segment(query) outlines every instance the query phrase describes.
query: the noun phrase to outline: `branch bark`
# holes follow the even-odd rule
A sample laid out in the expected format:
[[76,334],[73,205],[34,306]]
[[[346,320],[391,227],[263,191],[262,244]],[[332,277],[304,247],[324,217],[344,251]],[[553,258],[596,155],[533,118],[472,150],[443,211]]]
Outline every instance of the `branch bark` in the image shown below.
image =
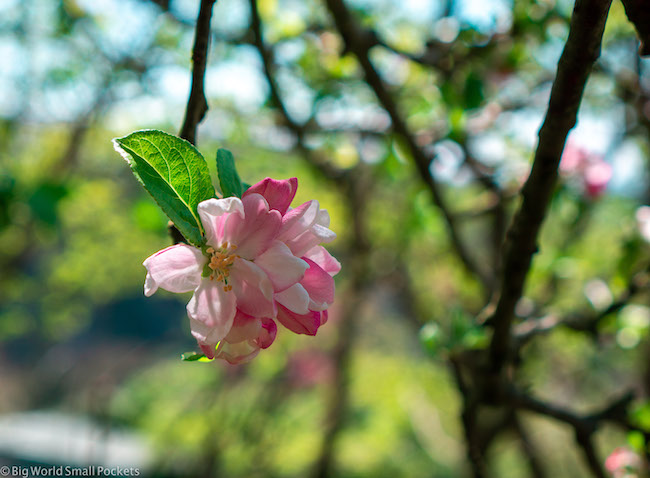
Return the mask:
[[190,93],[187,104],[183,124],[179,134],[180,137],[185,139],[195,145],[197,126],[203,119],[208,109],[208,106],[204,90],[204,83],[210,35],[210,24],[212,16],[212,10],[216,0],[201,0],[195,31],[194,43],[192,57],[192,80]]
[[499,372],[509,356],[512,323],[516,304],[522,295],[526,278],[531,265],[533,255],[537,252],[537,237],[548,208],[558,175],[558,167],[567,135],[576,123],[577,114],[587,80],[594,63],[599,57],[602,38],[611,0],[577,0],[571,21],[569,36],[559,62],[556,77],[553,84],[545,120],[539,132],[539,141],[530,175],[522,190],[522,203],[514,218],[506,240],[499,299],[490,321],[494,327],[494,334],[490,345],[491,367],[494,372]]

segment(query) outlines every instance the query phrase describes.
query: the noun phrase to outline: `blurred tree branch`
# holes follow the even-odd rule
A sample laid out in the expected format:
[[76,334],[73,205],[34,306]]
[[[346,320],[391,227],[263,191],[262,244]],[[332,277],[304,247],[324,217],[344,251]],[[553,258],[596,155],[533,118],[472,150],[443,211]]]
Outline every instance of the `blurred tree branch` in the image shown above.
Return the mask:
[[571,21],[569,36],[558,64],[557,74],[552,88],[546,117],[539,133],[539,141],[530,175],[522,190],[522,203],[514,218],[506,239],[499,298],[491,322],[494,328],[494,334],[490,345],[491,369],[498,373],[508,359],[511,328],[515,307],[523,293],[526,277],[531,266],[532,256],[537,252],[537,237],[546,213],[558,176],[558,167],[568,132],[575,124],[584,88],[593,64],[600,55],[600,47],[611,0],[577,0]]
[[492,290],[493,277],[479,265],[476,260],[470,253],[467,245],[460,233],[456,217],[451,211],[438,184],[433,177],[429,168],[432,160],[417,143],[415,138],[400,113],[398,107],[379,74],[369,59],[370,48],[378,44],[377,36],[373,31],[364,29],[355,21],[343,0],[326,0],[326,4],[335,23],[336,27],[344,42],[344,53],[349,51],[355,55],[361,66],[367,83],[371,87],[380,103],[391,118],[393,129],[405,142],[413,158],[420,177],[430,190],[434,202],[442,214],[453,248],[464,266],[473,276],[477,277],[487,290]]
[[348,244],[350,260],[348,264],[351,281],[344,300],[337,329],[337,340],[332,353],[334,375],[326,405],[325,420],[320,449],[311,474],[312,478],[326,478],[333,475],[334,459],[334,452],[338,436],[343,426],[348,403],[349,387],[349,364],[352,348],[356,335],[356,328],[361,309],[366,297],[365,290],[369,281],[369,243],[365,216],[365,209],[371,191],[362,164],[350,170],[339,169],[326,161],[305,144],[306,128],[292,119],[283,101],[275,75],[275,67],[272,50],[265,45],[262,29],[262,24],[256,0],[250,0],[251,16],[251,30],[254,35],[254,43],[262,60],[265,75],[273,104],[279,110],[283,121],[296,137],[296,146],[307,163],[320,175],[333,183],[345,198],[346,211],[352,223],[352,234]]

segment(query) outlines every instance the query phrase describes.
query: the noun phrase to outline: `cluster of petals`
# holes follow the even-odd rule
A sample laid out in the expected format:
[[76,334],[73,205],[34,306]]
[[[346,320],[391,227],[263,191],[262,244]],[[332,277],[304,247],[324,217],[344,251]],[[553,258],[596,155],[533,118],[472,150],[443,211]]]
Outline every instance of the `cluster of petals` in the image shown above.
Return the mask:
[[267,178],[251,187],[239,198],[209,199],[198,204],[198,213],[205,231],[205,246],[200,249],[186,244],[177,244],[160,251],[143,261],[147,271],[144,289],[146,296],[152,295],[159,287],[174,293],[195,292],[187,305],[192,333],[205,355],[210,358],[222,358],[231,363],[247,362],[273,343],[277,332],[277,322],[295,333],[313,335],[327,320],[327,310],[334,300],[334,276],[340,269],[340,263],[319,244],[332,241],[336,236],[329,228],[329,214],[313,199],[293,209],[289,207],[296,193],[298,179],[278,180]]
[[581,182],[584,193],[589,199],[596,199],[604,193],[610,180],[611,180],[613,172],[612,166],[608,163],[600,156],[589,152],[569,141],[565,148],[560,165],[560,171],[566,176],[577,178]]

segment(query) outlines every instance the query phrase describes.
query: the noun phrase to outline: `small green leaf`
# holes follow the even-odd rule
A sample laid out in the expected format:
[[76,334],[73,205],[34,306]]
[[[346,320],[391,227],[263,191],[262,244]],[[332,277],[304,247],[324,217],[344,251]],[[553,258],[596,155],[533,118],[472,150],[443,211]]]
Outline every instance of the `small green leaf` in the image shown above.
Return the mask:
[[218,149],[216,159],[220,186],[224,197],[241,197],[244,191],[242,183],[236,169],[233,156],[231,152],[225,149]]
[[156,130],[144,130],[135,132],[122,138],[117,138],[113,140],[116,149],[128,162],[134,174],[186,239],[191,243],[198,246],[203,242],[203,228],[196,208],[200,202],[215,196],[207,164],[199,151],[190,143],[178,137]]
[[181,354],[181,359],[184,361],[192,362],[196,361],[203,362],[210,362],[214,360],[215,359],[210,359],[206,357],[203,353],[191,352],[188,352]]

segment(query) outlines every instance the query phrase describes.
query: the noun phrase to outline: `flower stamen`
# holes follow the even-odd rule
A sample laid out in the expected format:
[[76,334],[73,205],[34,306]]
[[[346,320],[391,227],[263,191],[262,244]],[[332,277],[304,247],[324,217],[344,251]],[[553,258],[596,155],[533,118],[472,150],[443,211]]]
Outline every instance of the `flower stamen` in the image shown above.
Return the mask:
[[209,255],[209,260],[207,267],[212,271],[209,275],[210,279],[225,283],[223,289],[227,292],[232,290],[232,286],[228,284],[228,279],[231,267],[238,256],[233,253],[236,248],[235,244],[230,246],[226,240],[220,248],[209,247],[205,250]]

